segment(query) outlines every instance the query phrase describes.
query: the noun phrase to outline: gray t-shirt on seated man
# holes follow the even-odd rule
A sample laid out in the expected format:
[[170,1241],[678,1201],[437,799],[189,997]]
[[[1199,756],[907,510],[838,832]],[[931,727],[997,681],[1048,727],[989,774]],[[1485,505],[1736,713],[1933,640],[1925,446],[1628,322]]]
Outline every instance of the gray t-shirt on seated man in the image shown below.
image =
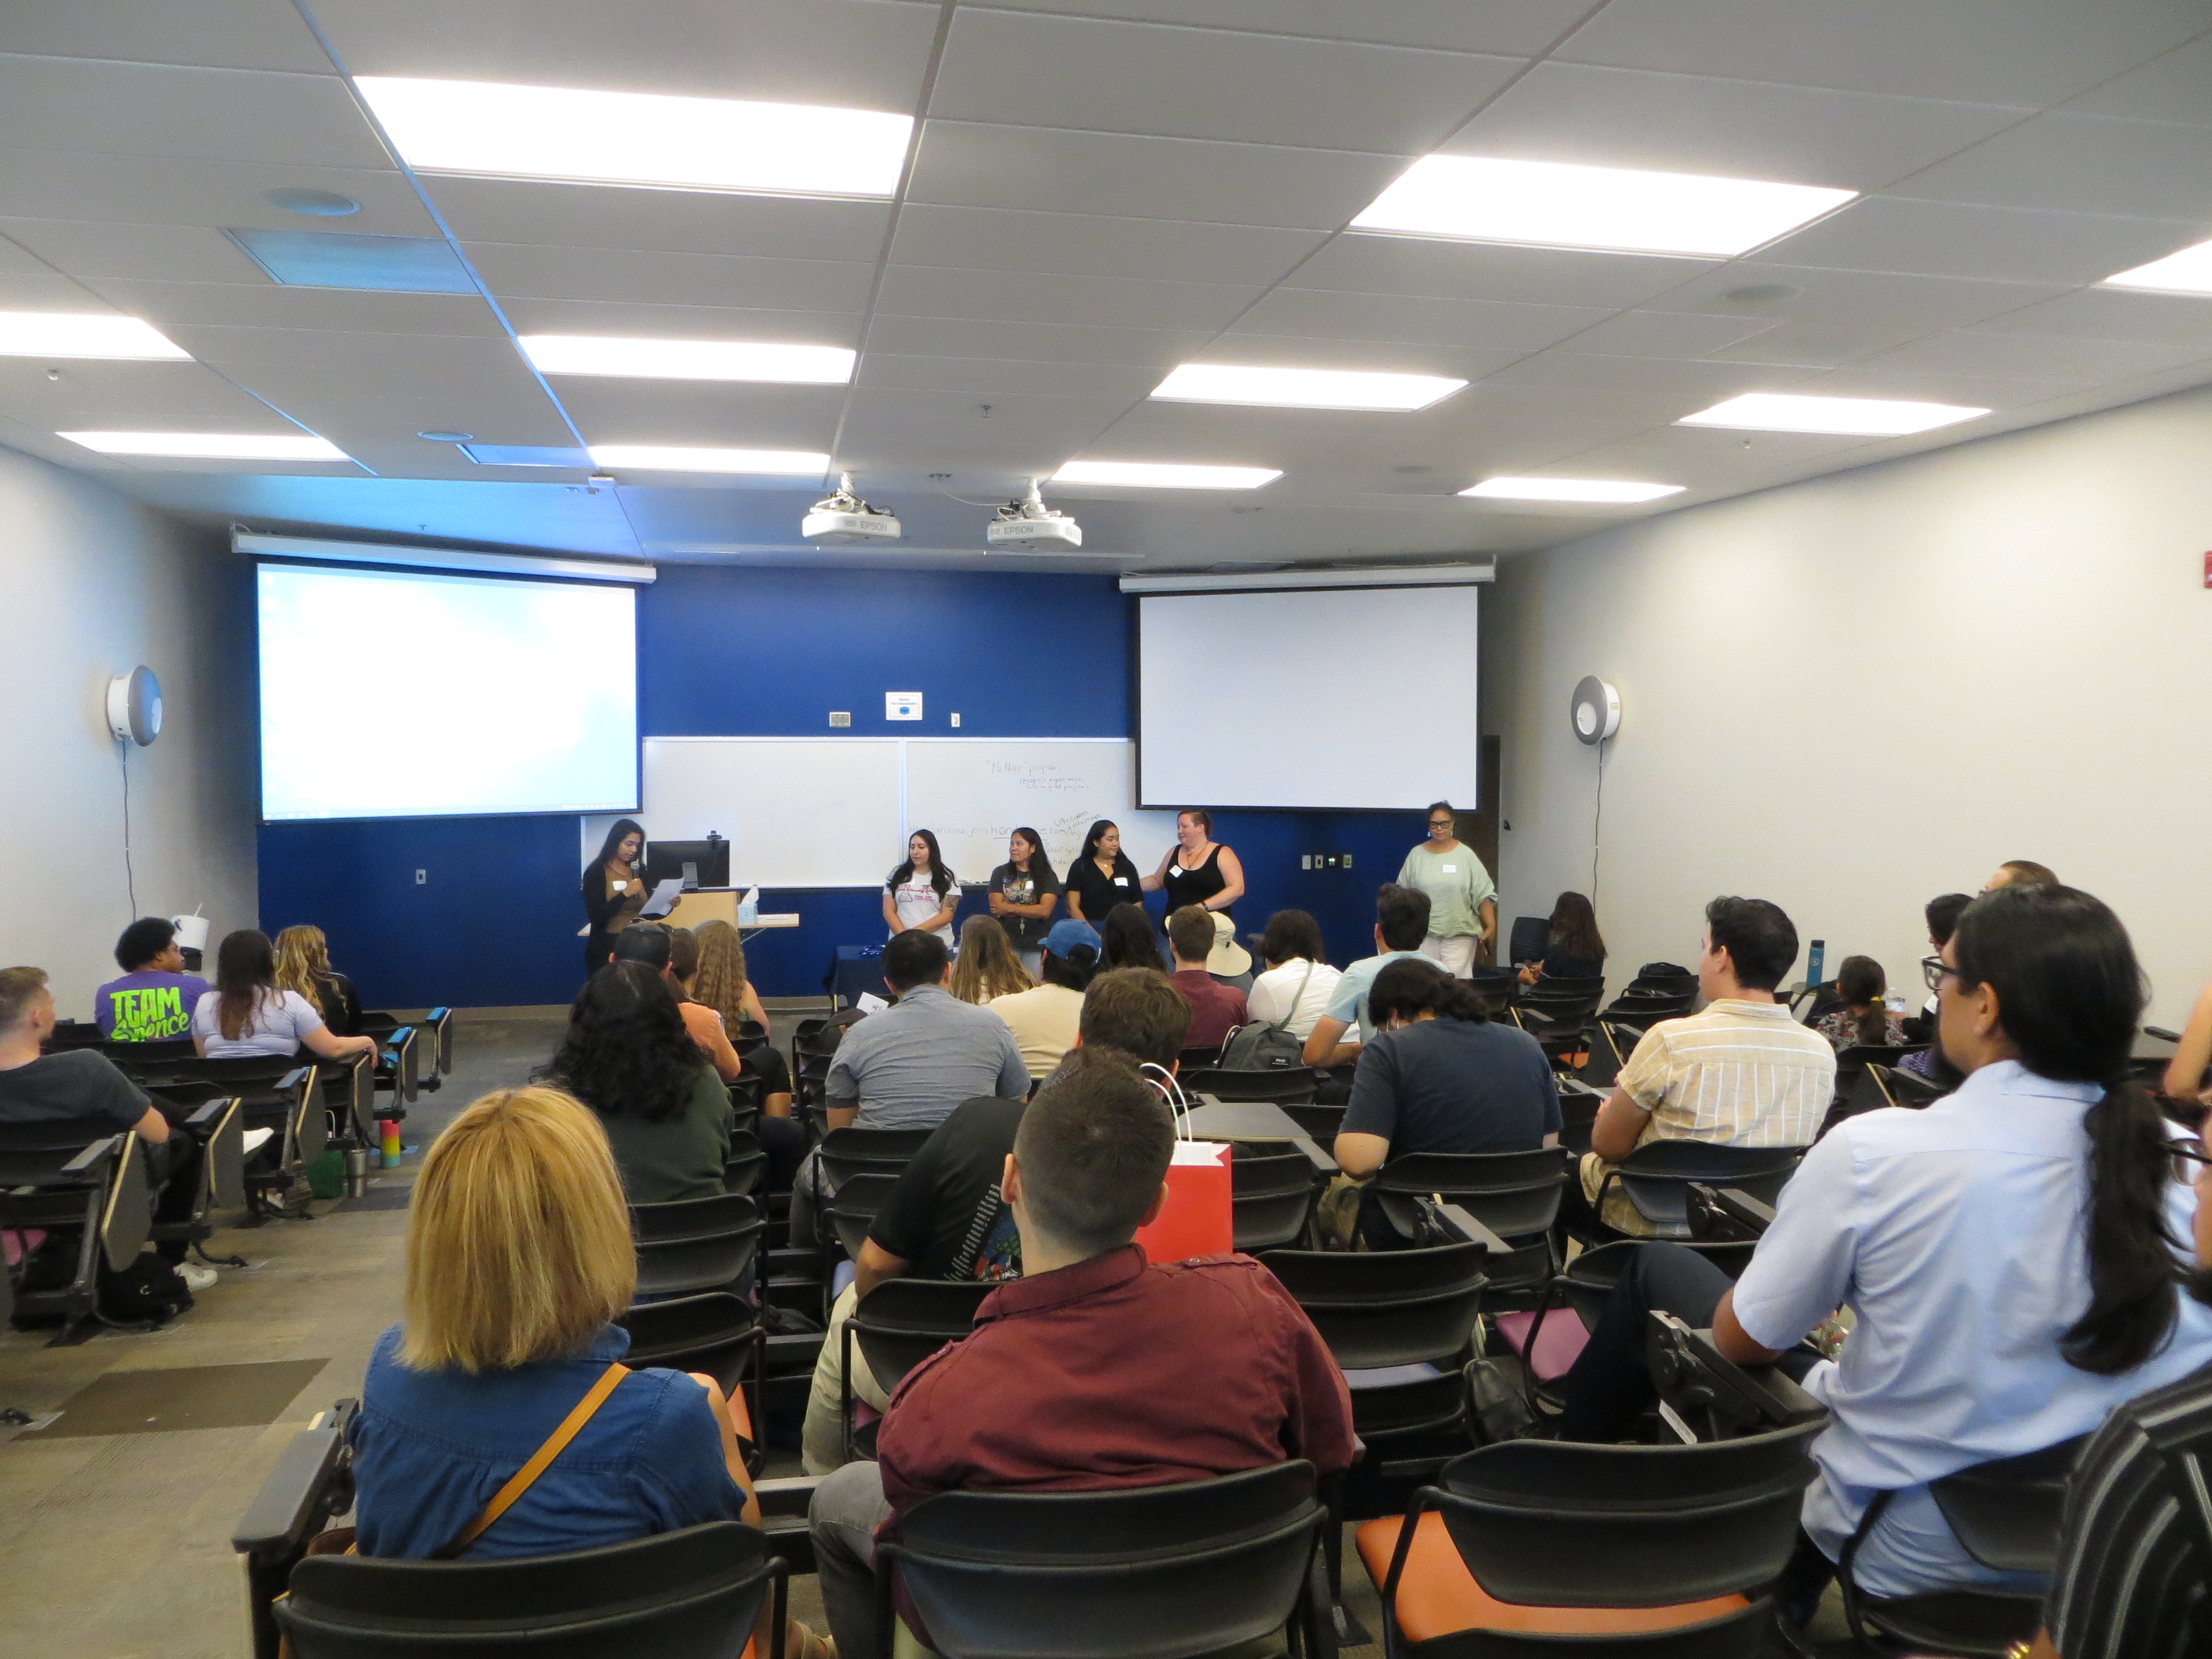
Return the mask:
[[859,1022],[843,1037],[826,1080],[825,1102],[831,1109],[860,1108],[854,1126],[871,1129],[934,1128],[964,1101],[979,1097],[1024,1099],[1031,1082],[1010,1028],[988,1009],[959,1001],[939,984],[921,984],[904,991],[896,1004]]

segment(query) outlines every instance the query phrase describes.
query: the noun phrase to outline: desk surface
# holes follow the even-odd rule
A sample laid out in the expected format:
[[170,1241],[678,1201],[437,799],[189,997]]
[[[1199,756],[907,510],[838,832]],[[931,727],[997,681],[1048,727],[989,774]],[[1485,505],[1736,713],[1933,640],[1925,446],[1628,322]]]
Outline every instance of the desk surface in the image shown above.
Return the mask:
[[1202,1138],[1250,1141],[1282,1140],[1298,1146],[1319,1170],[1332,1174],[1338,1172],[1337,1162],[1278,1105],[1263,1102],[1223,1102],[1202,1093],[1187,1119],[1194,1135]]

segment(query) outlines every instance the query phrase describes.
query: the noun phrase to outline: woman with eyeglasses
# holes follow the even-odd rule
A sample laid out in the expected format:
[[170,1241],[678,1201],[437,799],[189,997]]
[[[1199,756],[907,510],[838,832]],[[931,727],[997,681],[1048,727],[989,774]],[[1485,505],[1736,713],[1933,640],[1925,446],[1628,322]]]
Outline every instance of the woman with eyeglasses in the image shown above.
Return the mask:
[[1430,927],[1420,950],[1456,978],[1469,979],[1479,954],[1486,954],[1494,944],[1497,928],[1496,890],[1490,874],[1473,849],[1455,837],[1455,813],[1448,801],[1437,801],[1427,809],[1427,839],[1408,852],[1397,877],[1397,884],[1426,893],[1431,905]]
[[1785,1602],[1807,1613],[1878,1492],[1893,1494],[1857,1549],[1852,1576],[1866,1595],[1887,1599],[1969,1584],[2039,1592],[2040,1577],[1985,1568],[1957,1541],[1927,1484],[1968,1467],[2051,1446],[2095,1430],[2118,1405],[2212,1364],[2212,1308],[2182,1294],[2194,1202],[2167,1143],[2179,1132],[2130,1079],[2130,1053],[2144,1002],[2143,980],[2126,930],[2105,903],[2063,885],[2011,886],[1978,899],[1925,972],[1940,995],[1939,1039],[1965,1082],[1923,1109],[1880,1109],[1845,1120],[1813,1146],[1780,1195],[1776,1217],[1735,1286],[1708,1262],[1680,1247],[1649,1244],[1635,1253],[1569,1380],[1562,1438],[1622,1439],[1652,1394],[1644,1346],[1649,1310],[1660,1309],[1711,1331],[1723,1356],[1746,1366],[1782,1359],[1844,1305],[1856,1316],[1838,1358],[1810,1363],[1802,1383],[1832,1414],[1811,1450],[1820,1472],[1804,1498],[1799,1553],[1782,1585]]

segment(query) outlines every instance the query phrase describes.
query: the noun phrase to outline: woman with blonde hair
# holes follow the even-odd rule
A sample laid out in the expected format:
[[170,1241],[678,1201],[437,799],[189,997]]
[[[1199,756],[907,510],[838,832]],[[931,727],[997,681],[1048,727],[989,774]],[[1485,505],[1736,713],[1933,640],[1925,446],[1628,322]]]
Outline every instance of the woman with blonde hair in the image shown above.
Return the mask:
[[320,928],[311,925],[296,925],[282,930],[274,941],[276,988],[295,992],[320,1010],[328,1027],[337,1035],[351,1036],[361,1033],[362,1010],[359,996],[349,977],[331,969],[325,936]]
[[[380,1558],[498,1560],[599,1547],[725,1518],[759,1525],[759,1510],[738,1446],[741,1415],[710,1376],[621,1364],[630,1338],[613,1320],[631,1304],[636,1267],[623,1192],[604,1131],[589,1109],[553,1088],[495,1091],[472,1103],[440,1135],[425,1160],[410,1205],[404,1320],[377,1340],[352,1433],[360,1552]],[[540,1475],[485,1524],[495,1496],[585,1401],[596,1407]],[[791,1653],[820,1654],[823,1644],[794,1625]]]
[[[694,931],[672,930],[672,968],[680,995],[717,1012],[727,1031],[737,1035],[742,1020],[751,1020],[764,1033],[770,1030],[768,1017],[749,979],[740,932],[728,922],[710,920]],[[773,1042],[764,1042],[744,1055],[740,1077],[761,1079],[761,1115],[753,1127],[756,1136],[768,1154],[770,1190],[787,1188],[807,1151],[810,1139],[805,1124],[793,1115],[793,1083],[787,1060]]]
[[975,916],[963,925],[950,990],[956,1000],[981,1006],[1000,997],[1034,989],[1036,982],[1024,969],[1004,925],[990,916]]

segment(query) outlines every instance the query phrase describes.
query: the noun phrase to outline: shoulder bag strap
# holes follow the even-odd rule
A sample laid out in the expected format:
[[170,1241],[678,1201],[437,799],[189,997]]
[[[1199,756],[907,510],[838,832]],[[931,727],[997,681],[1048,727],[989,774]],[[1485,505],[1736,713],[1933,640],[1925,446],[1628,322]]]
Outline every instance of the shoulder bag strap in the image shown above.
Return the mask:
[[1304,992],[1311,979],[1316,964],[1309,959],[1307,970],[1291,1001],[1291,1008],[1282,1018],[1274,1023],[1268,1028],[1271,1032],[1285,1031],[1296,1016]]
[[450,1559],[459,1556],[493,1524],[533,1485],[596,1413],[628,1372],[628,1367],[617,1361],[611,1364],[592,1387],[524,1466],[501,1488],[482,1511],[459,1535],[435,1553],[434,1559]]

